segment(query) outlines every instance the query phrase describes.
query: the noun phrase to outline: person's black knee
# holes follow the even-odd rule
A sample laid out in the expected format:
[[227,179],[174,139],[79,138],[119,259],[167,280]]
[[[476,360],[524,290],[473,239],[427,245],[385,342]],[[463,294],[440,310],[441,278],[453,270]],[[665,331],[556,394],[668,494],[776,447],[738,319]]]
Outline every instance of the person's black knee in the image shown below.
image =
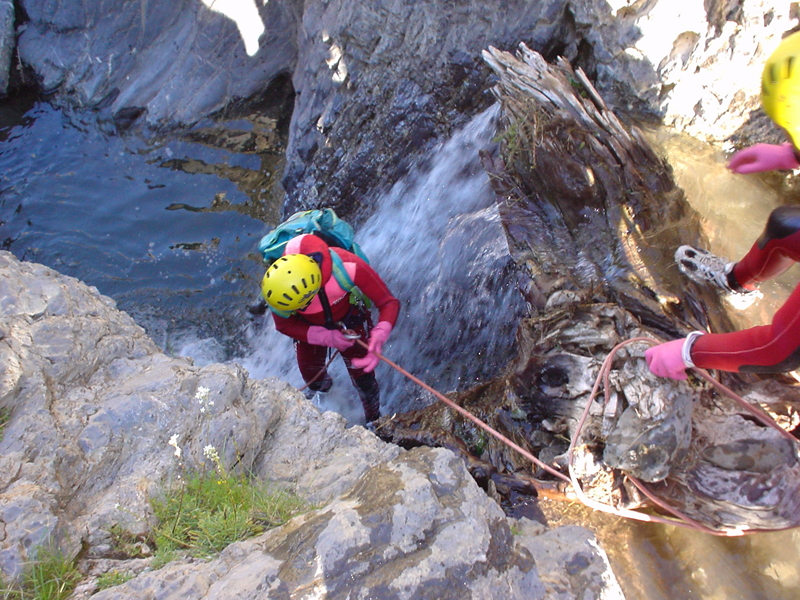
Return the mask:
[[800,231],[800,206],[796,205],[789,205],[779,207],[773,210],[769,217],[764,231],[758,240],[758,247],[763,249],[769,241],[779,239],[783,239],[799,231]]

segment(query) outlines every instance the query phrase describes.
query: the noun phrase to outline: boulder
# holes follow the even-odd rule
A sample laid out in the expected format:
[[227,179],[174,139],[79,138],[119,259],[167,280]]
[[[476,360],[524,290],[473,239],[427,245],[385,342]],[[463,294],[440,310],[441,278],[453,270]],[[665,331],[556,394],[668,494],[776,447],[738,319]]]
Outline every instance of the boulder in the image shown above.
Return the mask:
[[[43,266],[18,260],[9,253],[0,251],[0,407],[8,416],[0,440],[0,569],[5,580],[17,579],[42,546],[57,546],[68,559],[80,556],[86,576],[74,597],[87,597],[98,590],[96,581],[103,568],[138,574],[125,584],[95,594],[100,598],[188,598],[249,598],[311,594],[326,597],[546,598],[550,586],[557,586],[564,599],[619,593],[605,555],[589,532],[582,528],[554,536],[538,523],[507,519],[499,505],[479,488],[458,456],[445,449],[420,448],[408,452],[382,441],[361,426],[349,427],[339,414],[319,411],[295,389],[277,379],[253,380],[235,363],[196,367],[189,359],[166,357],[131,318],[95,289]],[[282,526],[233,545],[214,558],[180,560],[153,571],[145,559],[117,560],[112,531],[147,540],[155,522],[149,499],[186,470],[200,469],[207,445],[216,447],[226,467],[236,464],[257,477],[293,490],[315,507]],[[549,561],[544,575],[533,555],[551,556],[556,551],[567,561]]]
[[35,73],[40,90],[55,99],[79,106],[98,108],[125,128],[136,121],[149,126],[193,123],[238,99],[258,97],[278,75],[292,72],[296,59],[296,36],[301,2],[252,2],[224,3],[219,5],[241,7],[242,12],[217,12],[213,2],[183,1],[155,1],[140,3],[115,0],[88,4],[68,2],[44,3],[33,0],[18,0],[29,19],[19,28],[18,50],[20,61]]

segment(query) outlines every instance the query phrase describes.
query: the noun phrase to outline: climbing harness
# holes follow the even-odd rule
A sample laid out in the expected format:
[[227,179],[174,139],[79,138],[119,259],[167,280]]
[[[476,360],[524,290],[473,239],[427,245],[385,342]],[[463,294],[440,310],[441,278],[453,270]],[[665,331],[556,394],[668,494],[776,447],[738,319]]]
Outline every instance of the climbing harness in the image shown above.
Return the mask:
[[[728,531],[718,531],[704,525],[691,518],[659,499],[640,481],[629,475],[625,475],[653,504],[673,516],[665,517],[649,514],[635,510],[617,508],[588,497],[583,490],[574,471],[574,452],[593,401],[603,383],[607,403],[609,391],[609,375],[614,357],[620,349],[630,344],[643,342],[653,345],[661,343],[649,337],[636,337],[625,341],[614,347],[605,358],[578,426],[568,449],[568,476],[546,464],[490,426],[380,353],[372,352],[380,359],[482,429],[539,467],[570,485],[581,502],[589,508],[634,520],[682,527],[722,537],[737,537],[752,533],[780,531],[789,528],[765,529],[739,529]],[[713,378],[705,370],[694,368],[695,373],[727,395],[762,423],[778,430],[785,437],[796,443],[797,439],[790,433],[782,428],[767,414]],[[356,341],[368,350],[368,345],[360,339]]]
[[[339,353],[339,351],[335,350],[324,366],[318,373],[301,387],[297,390],[303,391],[316,381],[326,372],[328,368]],[[359,334],[353,330],[349,329],[346,329],[342,322],[337,322],[336,325],[346,339],[356,340],[360,338]]]

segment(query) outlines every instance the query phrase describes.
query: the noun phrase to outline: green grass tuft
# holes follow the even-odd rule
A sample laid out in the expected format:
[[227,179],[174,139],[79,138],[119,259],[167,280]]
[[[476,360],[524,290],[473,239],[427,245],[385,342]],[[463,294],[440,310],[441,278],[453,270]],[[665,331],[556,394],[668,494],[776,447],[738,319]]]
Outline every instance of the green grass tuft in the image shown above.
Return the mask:
[[282,524],[309,507],[304,501],[295,495],[241,475],[214,472],[192,475],[183,485],[171,488],[162,498],[150,499],[159,523],[154,532],[157,555],[163,562],[166,555],[187,554],[198,557],[208,556],[219,552],[232,543],[259,534],[265,530]]
[[31,563],[24,573],[20,585],[12,587],[7,587],[4,582],[0,581],[0,599],[5,600],[64,600],[70,595],[81,578],[81,574],[72,560],[68,560],[59,550],[52,550],[40,548],[37,554],[37,559]]
[[103,590],[120,585],[128,581],[134,577],[133,574],[121,572],[115,570],[101,575],[98,578],[97,582],[98,590]]
[[9,422],[10,418],[10,410],[6,408],[0,408],[0,442],[3,438],[3,432],[5,425]]

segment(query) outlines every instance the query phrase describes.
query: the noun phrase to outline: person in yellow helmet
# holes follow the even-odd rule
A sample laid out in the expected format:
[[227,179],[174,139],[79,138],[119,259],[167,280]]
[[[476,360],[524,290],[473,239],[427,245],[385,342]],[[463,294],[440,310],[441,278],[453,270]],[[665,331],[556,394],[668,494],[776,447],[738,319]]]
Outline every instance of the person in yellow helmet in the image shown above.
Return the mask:
[[[771,324],[723,334],[695,332],[684,338],[657,345],[646,351],[646,361],[654,374],[675,379],[686,379],[685,368],[692,367],[738,372],[786,372],[800,367],[800,285],[774,316]],[[790,205],[776,208],[769,217],[764,231],[745,256],[737,262],[728,261],[704,250],[686,246],[679,247],[675,254],[676,262],[684,274],[697,281],[712,284],[728,294],[758,296],[757,285],[778,275],[800,260],[800,206]],[[762,107],[771,119],[787,133],[791,141],[783,144],[756,144],[734,154],[729,161],[729,169],[739,174],[800,168],[800,31],[787,36],[766,62],[762,76]]]
[[[326,244],[321,238],[310,233],[290,239],[283,255],[268,268],[262,281],[262,296],[273,313],[276,330],[294,339],[299,370],[310,392],[329,391],[333,382],[326,369],[328,348],[335,348],[341,353],[352,382],[359,395],[367,424],[380,417],[380,392],[374,370],[379,362],[378,357],[394,326],[399,312],[400,304],[380,277],[368,263],[352,253]],[[342,268],[350,282],[343,284],[334,274],[334,268]],[[378,322],[373,326],[372,315],[363,300],[368,300],[378,312]],[[356,344],[351,334],[360,338],[369,348]]]
[[267,271],[262,281],[262,295],[266,302],[273,310],[290,313],[296,311],[305,309],[312,301],[320,289],[322,282],[322,273],[319,265],[312,257],[302,254],[291,254],[283,256],[274,262]]

